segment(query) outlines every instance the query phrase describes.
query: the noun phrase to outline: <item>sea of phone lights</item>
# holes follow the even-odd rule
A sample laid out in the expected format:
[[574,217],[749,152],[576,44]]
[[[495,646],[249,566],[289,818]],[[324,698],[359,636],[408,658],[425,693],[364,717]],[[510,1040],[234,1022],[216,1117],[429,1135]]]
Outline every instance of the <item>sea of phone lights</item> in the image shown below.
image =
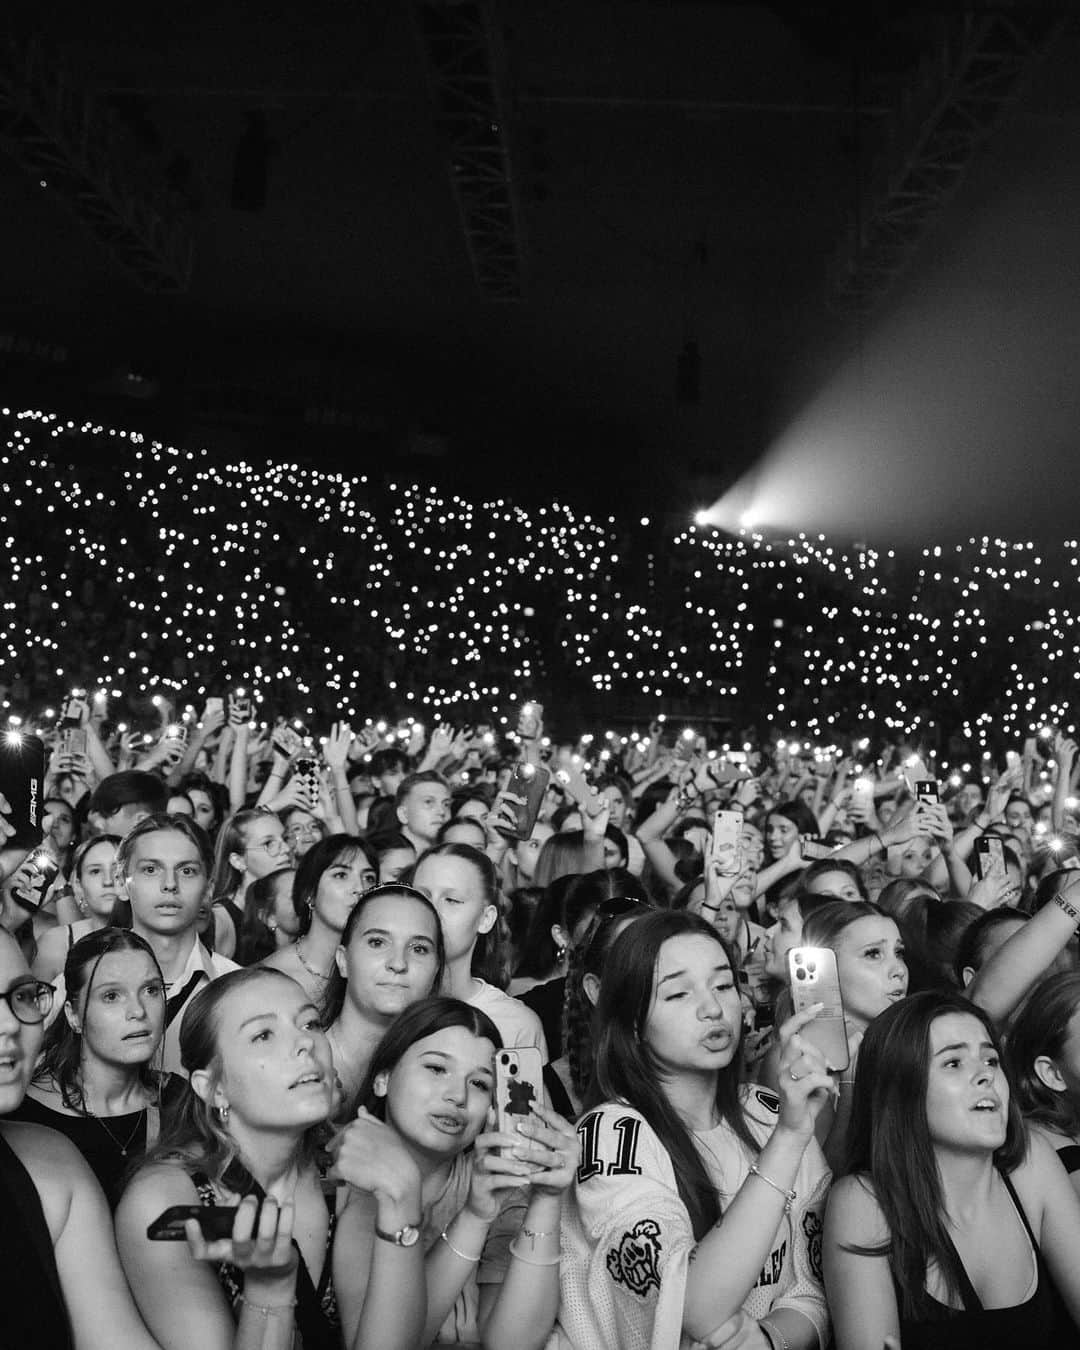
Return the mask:
[[911,563],[869,546],[838,546],[820,535],[777,539],[746,531],[735,537],[692,525],[659,539],[632,521],[586,514],[560,501],[529,508],[505,499],[472,501],[428,487],[328,472],[281,460],[223,459],[115,428],[65,420],[47,412],[0,408],[0,533],[8,570],[0,596],[0,640],[11,656],[0,713],[33,718],[72,686],[99,688],[134,705],[156,692],[191,700],[239,682],[252,688],[265,711],[321,718],[420,714],[463,721],[514,718],[522,694],[557,702],[576,692],[592,707],[601,695],[632,697],[657,711],[698,698],[729,711],[734,723],[826,743],[848,735],[904,735],[935,714],[949,730],[984,745],[1015,744],[1042,721],[1067,726],[1080,666],[1074,659],[1080,600],[1080,543],[1066,539],[1049,547],[988,537],[924,549]]

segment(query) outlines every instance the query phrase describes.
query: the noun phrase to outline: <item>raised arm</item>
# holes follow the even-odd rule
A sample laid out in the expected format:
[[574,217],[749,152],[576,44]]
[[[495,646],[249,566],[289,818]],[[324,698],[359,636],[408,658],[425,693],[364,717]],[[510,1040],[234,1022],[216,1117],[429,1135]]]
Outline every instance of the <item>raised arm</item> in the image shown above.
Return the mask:
[[888,1241],[888,1233],[877,1200],[860,1177],[846,1176],[833,1184],[826,1210],[823,1245],[823,1270],[826,1294],[832,1321],[835,1350],[879,1350],[891,1336],[899,1347],[900,1319],[887,1256],[863,1256],[848,1249],[853,1246],[873,1248]]

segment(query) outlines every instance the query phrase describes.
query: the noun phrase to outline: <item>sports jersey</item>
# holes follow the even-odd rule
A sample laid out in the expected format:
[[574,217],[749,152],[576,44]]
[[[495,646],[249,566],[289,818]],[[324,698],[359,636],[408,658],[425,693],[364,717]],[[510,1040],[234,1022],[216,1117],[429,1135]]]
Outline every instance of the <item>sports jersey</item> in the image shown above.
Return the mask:
[[[609,1101],[579,1120],[580,1162],[575,1185],[564,1206],[559,1320],[547,1350],[685,1350],[693,1342],[682,1330],[688,1264],[696,1245],[688,1213],[678,1193],[671,1158],[641,1114],[623,1103]],[[831,1176],[818,1144],[809,1141],[792,1188],[798,1193],[789,1215],[783,1215],[759,1277],[741,1306],[755,1320],[780,1307],[799,1311],[817,1328],[820,1345],[828,1344],[829,1326],[821,1274],[821,1234],[825,1200]],[[752,1157],[727,1123],[694,1135],[723,1212],[748,1177]],[[752,1136],[764,1147],[777,1121],[778,1098],[762,1088],[746,1087],[743,1092],[744,1114]]]

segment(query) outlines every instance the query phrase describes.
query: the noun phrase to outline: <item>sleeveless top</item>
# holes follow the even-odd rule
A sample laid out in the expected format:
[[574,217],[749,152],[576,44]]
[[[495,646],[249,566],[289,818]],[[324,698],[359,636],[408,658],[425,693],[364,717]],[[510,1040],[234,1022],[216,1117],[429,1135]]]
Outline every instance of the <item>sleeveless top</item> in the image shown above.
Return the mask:
[[1080,1145],[1074,1144],[1069,1144],[1056,1149],[1057,1155],[1067,1173],[1071,1174],[1080,1170]]
[[[293,1350],[340,1350],[340,1322],[332,1276],[332,1257],[337,1215],[336,1191],[323,1191],[329,1214],[326,1249],[318,1287],[313,1282],[298,1244],[293,1240],[298,1259]],[[228,1262],[219,1262],[214,1267],[215,1273],[235,1316],[239,1316],[239,1302],[244,1290],[244,1273]],[[234,1161],[224,1173],[220,1183],[226,1190],[243,1195],[254,1194],[260,1202],[266,1197],[263,1189],[239,1162]],[[198,1171],[191,1175],[202,1204],[210,1208],[220,1203],[213,1184],[206,1173]]]
[[[1025,1301],[1012,1307],[984,1308],[954,1248],[953,1253],[960,1267],[962,1309],[952,1308],[933,1299],[933,1315],[928,1320],[915,1320],[901,1315],[900,1324],[902,1350],[1014,1350],[1021,1346],[1062,1348],[1077,1345],[1077,1333],[1054,1286],[1023,1208],[1007,1175],[1000,1173],[1001,1177],[1030,1242],[1036,1270],[1034,1290]],[[894,1279],[899,1307],[900,1291]]]
[[63,1298],[52,1241],[36,1187],[24,1164],[0,1133],[0,1213],[5,1217],[0,1227],[0,1305],[3,1309],[2,1344],[45,1350],[73,1350],[74,1345]]

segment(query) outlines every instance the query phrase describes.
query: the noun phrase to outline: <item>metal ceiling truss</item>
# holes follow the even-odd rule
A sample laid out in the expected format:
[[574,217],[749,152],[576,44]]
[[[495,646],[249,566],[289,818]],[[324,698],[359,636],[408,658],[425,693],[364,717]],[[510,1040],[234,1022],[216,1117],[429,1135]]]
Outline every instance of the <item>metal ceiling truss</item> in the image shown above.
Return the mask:
[[868,204],[860,226],[856,225],[834,269],[833,283],[843,308],[859,312],[871,311],[907,266],[914,251],[960,183],[975,154],[1015,102],[1026,78],[1052,45],[1067,20],[1061,9],[1043,7],[980,15],[967,14],[949,24],[930,64],[924,68],[921,89],[909,95],[907,108],[895,125],[890,147],[875,170],[873,185],[863,197]]
[[509,104],[505,58],[491,0],[413,0],[412,8],[437,124],[446,139],[448,168],[475,280],[485,300],[518,302],[524,298],[525,250],[522,212],[513,172],[509,131]]
[[164,195],[157,200],[146,187],[146,164],[127,146],[120,131],[90,95],[71,81],[61,63],[49,56],[37,39],[23,43],[8,34],[0,44],[0,144],[41,187],[64,203],[146,292],[171,293],[187,290],[194,252],[188,230]]

